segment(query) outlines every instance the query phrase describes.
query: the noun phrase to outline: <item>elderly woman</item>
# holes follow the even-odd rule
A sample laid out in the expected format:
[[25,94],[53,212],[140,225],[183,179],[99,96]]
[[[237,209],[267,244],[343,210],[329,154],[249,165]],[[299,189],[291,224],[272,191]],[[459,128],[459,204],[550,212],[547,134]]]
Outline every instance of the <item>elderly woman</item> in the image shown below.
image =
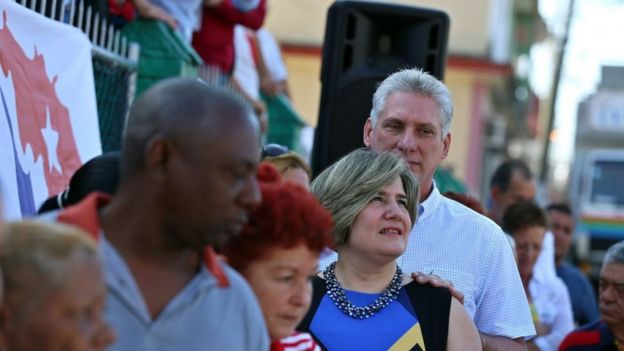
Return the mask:
[[6,237],[0,247],[0,265],[4,273],[4,286],[5,298],[3,307],[5,320],[0,329],[5,350],[11,351],[28,350],[66,351],[84,351],[103,350],[114,341],[114,335],[103,319],[103,314],[106,292],[101,268],[96,246],[85,234],[76,229],[57,224],[38,222],[18,222],[7,224]]
[[534,267],[542,249],[542,245],[547,227],[547,218],[543,210],[536,204],[532,202],[519,202],[510,206],[503,215],[503,230],[514,238],[517,262],[520,275],[531,310],[537,336],[527,342],[528,351],[539,350],[545,351],[552,350],[557,350],[562,340],[574,327],[570,300],[567,288],[561,279],[554,277],[547,278],[542,275],[534,274]]
[[319,256],[323,249],[332,243],[331,233],[332,223],[331,217],[315,197],[302,187],[295,184],[280,181],[278,172],[270,164],[262,163],[259,173],[263,201],[261,205],[252,212],[248,223],[244,228],[241,235],[230,239],[224,247],[223,252],[229,264],[240,272],[250,284],[260,303],[272,342],[271,351],[290,350],[288,346],[297,346],[296,350],[318,350],[318,346],[308,334],[295,332],[295,327],[301,320],[307,311],[310,303],[312,290],[311,279],[317,273]]
[[451,297],[447,289],[418,284],[403,273],[395,260],[405,251],[412,226],[416,219],[418,204],[418,183],[403,161],[396,155],[361,149],[349,154],[320,174],[312,184],[312,191],[331,212],[335,222],[333,232],[339,258],[314,279],[314,298],[311,308],[298,329],[311,332],[323,348],[331,350],[410,350],[414,349],[439,350],[481,350],[480,340],[474,325],[460,303]]

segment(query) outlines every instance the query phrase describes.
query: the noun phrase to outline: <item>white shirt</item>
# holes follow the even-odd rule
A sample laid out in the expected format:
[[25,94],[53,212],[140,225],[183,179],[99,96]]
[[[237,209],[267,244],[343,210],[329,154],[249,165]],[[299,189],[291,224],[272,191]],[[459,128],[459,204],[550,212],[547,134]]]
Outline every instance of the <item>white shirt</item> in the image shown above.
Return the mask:
[[533,304],[537,312],[539,320],[542,324],[550,328],[550,332],[548,335],[536,337],[533,341],[541,351],[557,350],[559,345],[565,336],[574,329],[574,325],[570,299],[568,291],[565,285],[561,279],[557,277],[551,277],[547,279],[543,279],[538,276],[533,276],[529,283],[529,290]]
[[235,58],[234,69],[232,75],[239,83],[240,87],[244,90],[247,95],[256,100],[260,100],[260,80],[254,59],[250,40],[247,34],[248,29],[241,25],[236,25],[234,28],[234,36]]
[[272,80],[277,81],[284,81],[288,79],[288,74],[286,66],[282,58],[280,47],[272,34],[266,28],[262,28],[256,31],[256,36],[264,62]]
[[[403,256],[399,257],[398,262],[406,274],[414,272],[432,273],[452,282],[464,295],[464,306],[480,332],[492,335],[514,338],[534,336],[535,332],[528,303],[520,278],[511,247],[500,227],[489,219],[454,201],[442,196],[434,184],[432,192],[422,204],[419,218],[410,235],[408,246]],[[335,254],[322,259],[321,265],[325,266],[337,259]]]
[[554,240],[554,234],[550,231],[546,231],[543,241],[542,245],[542,249],[539,255],[533,270],[533,274],[540,277],[544,278],[544,279],[557,277],[555,265]]

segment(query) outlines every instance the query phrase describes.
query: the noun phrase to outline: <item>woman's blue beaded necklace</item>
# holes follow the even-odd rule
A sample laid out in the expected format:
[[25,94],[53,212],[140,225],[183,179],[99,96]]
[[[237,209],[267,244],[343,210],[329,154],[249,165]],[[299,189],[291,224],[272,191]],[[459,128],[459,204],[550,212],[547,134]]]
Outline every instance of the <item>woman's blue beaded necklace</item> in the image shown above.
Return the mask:
[[397,299],[402,285],[402,280],[403,274],[398,265],[395,273],[390,284],[384,290],[378,298],[369,305],[360,307],[353,305],[346,296],[345,291],[337,280],[335,274],[336,262],[332,262],[324,271],[323,274],[325,278],[327,293],[338,309],[349,316],[356,319],[365,319],[369,318],[387,306],[392,302]]

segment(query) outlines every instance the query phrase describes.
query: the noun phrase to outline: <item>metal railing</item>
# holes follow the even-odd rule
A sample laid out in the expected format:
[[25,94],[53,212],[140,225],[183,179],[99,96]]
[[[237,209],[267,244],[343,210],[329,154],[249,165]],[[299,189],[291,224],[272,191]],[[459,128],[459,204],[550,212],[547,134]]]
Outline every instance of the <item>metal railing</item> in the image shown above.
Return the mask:
[[81,30],[88,37],[92,44],[92,59],[101,137],[103,151],[119,150],[121,146],[121,136],[125,125],[128,109],[135,95],[136,77],[139,54],[139,45],[128,41],[123,34],[112,25],[107,18],[81,0],[14,0],[15,2],[51,19],[71,25]]
[[26,7],[47,17],[57,21],[69,24],[82,30],[90,39],[97,54],[113,60],[117,60],[119,64],[126,66],[130,69],[136,69],[138,59],[132,57],[131,47],[133,44],[128,42],[126,38],[103,16],[82,1],[78,0],[13,0]]

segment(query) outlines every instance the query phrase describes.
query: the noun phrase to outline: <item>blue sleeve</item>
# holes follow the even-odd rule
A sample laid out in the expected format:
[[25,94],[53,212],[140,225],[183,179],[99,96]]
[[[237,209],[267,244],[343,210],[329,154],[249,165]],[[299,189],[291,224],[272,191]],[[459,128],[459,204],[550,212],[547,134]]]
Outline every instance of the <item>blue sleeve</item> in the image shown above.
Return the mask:
[[599,319],[600,317],[597,304],[597,300],[593,289],[587,277],[583,276],[584,288],[586,292],[585,296],[589,297],[587,303],[582,304],[583,308],[579,317],[579,323],[582,325],[593,322]]

